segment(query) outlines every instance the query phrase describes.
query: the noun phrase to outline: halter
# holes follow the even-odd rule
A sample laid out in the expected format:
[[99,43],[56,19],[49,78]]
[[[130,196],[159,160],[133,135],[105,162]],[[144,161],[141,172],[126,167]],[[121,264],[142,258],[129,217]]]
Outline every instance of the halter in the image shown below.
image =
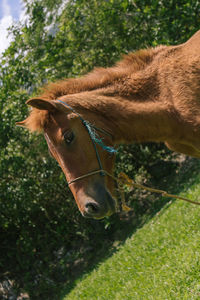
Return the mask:
[[90,123],[83,119],[81,115],[78,113],[70,106],[66,103],[61,100],[56,99],[58,100],[57,101],[63,104],[67,107],[74,113],[77,115],[86,129],[89,135],[95,150],[96,156],[98,162],[99,168],[98,170],[95,170],[80,176],[68,182],[68,186],[69,185],[83,179],[88,177],[99,173],[101,176],[105,176],[106,175],[114,179],[114,176],[105,170],[104,171],[103,166],[100,157],[99,152],[97,148],[97,144],[101,146],[104,150],[108,151],[108,152],[113,154],[114,153],[118,151],[112,147],[108,146],[105,145],[102,140],[96,134],[95,130],[96,130],[105,134],[111,137],[112,139],[112,135],[108,132],[106,130],[102,129],[90,124]]

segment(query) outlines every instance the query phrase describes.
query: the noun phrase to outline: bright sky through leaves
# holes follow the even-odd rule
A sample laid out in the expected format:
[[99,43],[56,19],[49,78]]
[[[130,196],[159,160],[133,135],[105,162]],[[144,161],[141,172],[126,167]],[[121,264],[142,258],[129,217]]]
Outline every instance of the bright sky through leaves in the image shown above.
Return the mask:
[[21,20],[23,17],[23,11],[22,9],[23,5],[21,0],[0,0],[0,54],[8,47],[11,41],[11,37],[8,37],[8,32],[7,30],[12,24],[15,21]]

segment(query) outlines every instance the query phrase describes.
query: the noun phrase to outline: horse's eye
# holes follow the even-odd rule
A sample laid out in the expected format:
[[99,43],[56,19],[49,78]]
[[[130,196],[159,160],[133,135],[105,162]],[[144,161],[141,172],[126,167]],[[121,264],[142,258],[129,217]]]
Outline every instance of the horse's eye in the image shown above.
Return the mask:
[[71,144],[74,139],[75,136],[73,132],[71,131],[67,131],[69,132],[64,133],[64,139],[66,144],[69,145]]

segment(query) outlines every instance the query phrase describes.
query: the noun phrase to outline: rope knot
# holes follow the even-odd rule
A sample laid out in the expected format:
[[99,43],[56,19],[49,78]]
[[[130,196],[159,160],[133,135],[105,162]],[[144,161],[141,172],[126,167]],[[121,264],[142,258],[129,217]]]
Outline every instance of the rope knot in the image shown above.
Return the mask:
[[88,122],[84,120],[82,122],[85,127],[86,127],[91,138],[95,143],[102,147],[102,149],[112,154],[116,153],[117,151],[114,147],[105,145],[103,141],[98,135],[92,125]]

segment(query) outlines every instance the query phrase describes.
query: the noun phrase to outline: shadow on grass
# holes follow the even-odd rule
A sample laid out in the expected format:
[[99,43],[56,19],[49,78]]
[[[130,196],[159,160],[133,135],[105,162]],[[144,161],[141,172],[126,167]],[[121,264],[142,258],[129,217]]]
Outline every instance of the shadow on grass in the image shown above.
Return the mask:
[[[139,190],[130,191],[126,196],[129,207],[133,207],[133,211],[126,213],[121,213],[99,222],[104,222],[106,229],[104,233],[100,232],[98,235],[98,225],[99,221],[90,221],[92,225],[97,227],[96,238],[91,237],[91,244],[89,240],[81,256],[71,264],[69,274],[70,278],[66,280],[61,293],[58,299],[62,300],[76,285],[76,281],[81,279],[88,273],[97,268],[99,264],[104,262],[108,258],[118,251],[119,246],[123,245],[128,237],[129,237],[146,223],[150,221],[163,207],[167,208],[173,201],[182,201],[163,197],[157,194],[152,194],[148,192]],[[172,161],[160,162],[151,166],[148,171],[151,173],[151,177],[146,184],[146,185],[161,189],[173,194],[178,194],[185,191],[198,180],[197,176],[199,172],[200,162],[198,159],[186,158],[184,156],[180,156],[178,160]],[[93,242],[96,241],[96,246]]]

